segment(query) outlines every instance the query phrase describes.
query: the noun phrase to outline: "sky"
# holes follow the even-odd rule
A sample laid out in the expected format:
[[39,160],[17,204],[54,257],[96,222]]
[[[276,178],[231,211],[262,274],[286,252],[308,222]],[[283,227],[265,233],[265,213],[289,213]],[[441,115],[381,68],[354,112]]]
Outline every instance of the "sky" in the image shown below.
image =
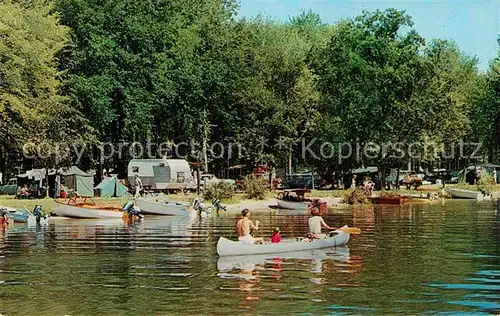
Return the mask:
[[367,11],[384,10],[388,8],[403,10],[412,17],[416,31],[427,40],[434,38],[446,39],[455,41],[463,52],[479,59],[479,70],[484,71],[488,68],[489,62],[497,56],[498,48],[497,40],[500,33],[500,0],[420,0],[382,1],[366,0],[362,1],[350,0],[239,0],[240,4],[239,17],[254,17],[260,14],[268,18],[283,22],[294,16],[298,15],[302,12],[310,10],[319,14],[323,22],[333,24],[345,18],[351,18],[361,14],[363,10]]

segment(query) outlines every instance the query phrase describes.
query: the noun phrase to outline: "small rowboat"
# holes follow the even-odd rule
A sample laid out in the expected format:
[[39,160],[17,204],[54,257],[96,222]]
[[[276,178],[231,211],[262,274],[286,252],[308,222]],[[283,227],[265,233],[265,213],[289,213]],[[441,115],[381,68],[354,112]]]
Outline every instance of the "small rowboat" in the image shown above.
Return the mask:
[[65,203],[61,201],[54,200],[56,205],[54,211],[58,216],[75,218],[94,219],[121,218],[124,214],[121,208],[110,206],[100,206],[95,204],[95,202],[89,202],[86,197],[82,202],[77,202],[75,198],[71,198]]
[[398,196],[383,196],[381,197],[376,197],[370,198],[371,202],[374,204],[386,204],[399,205],[406,204],[410,201],[408,197]]
[[27,223],[29,218],[31,214],[28,211],[6,207],[1,207],[4,211],[5,212],[5,216],[9,221],[12,220],[15,222]]
[[41,206],[37,205],[33,211],[34,212],[29,212],[28,210],[18,209],[13,208],[9,207],[0,206],[0,214],[6,218],[8,222],[28,223],[28,225],[40,224],[44,224],[48,223],[47,218],[41,211]]
[[479,191],[470,190],[454,188],[446,188],[445,190],[450,194],[452,198],[467,199],[484,199],[484,195]]
[[282,192],[278,193],[277,200],[277,204],[278,208],[282,209],[297,210],[308,210],[310,206],[316,204],[319,208],[322,213],[325,213],[327,208],[326,202],[321,201],[318,199],[306,198],[305,195],[307,193],[311,193],[311,189],[295,189],[291,190],[285,190]]
[[220,236],[217,246],[217,252],[219,256],[235,256],[242,255],[265,254],[270,254],[292,252],[309,250],[327,248],[345,245],[349,240],[350,234],[340,230],[336,230],[333,232],[335,236],[324,239],[314,239],[311,241],[284,240],[279,243],[267,243],[262,245],[254,244],[247,244],[230,240]]
[[189,205],[173,202],[169,202],[149,201],[145,199],[138,198],[135,203],[140,209],[143,214],[161,215],[180,216],[186,216],[193,215],[196,213],[193,211],[191,211]]

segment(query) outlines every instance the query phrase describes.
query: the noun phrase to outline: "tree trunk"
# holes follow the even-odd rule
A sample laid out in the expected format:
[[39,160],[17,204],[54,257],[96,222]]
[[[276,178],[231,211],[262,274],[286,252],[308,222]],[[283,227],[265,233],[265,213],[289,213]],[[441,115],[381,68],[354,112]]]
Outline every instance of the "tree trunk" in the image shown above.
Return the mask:
[[396,181],[396,189],[399,190],[400,188],[400,183],[399,179],[400,169],[399,164],[397,168]]
[[2,175],[2,178],[0,179],[2,184],[6,184],[8,180],[6,173],[7,169],[7,155],[6,151],[5,146],[1,146],[0,149],[0,161],[1,159],[0,167],[0,171]]

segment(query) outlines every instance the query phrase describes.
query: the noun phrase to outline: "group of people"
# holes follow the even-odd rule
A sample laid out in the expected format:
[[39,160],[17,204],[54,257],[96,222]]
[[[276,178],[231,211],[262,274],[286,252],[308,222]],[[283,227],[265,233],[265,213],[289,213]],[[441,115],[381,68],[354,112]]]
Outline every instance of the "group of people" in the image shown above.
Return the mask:
[[[238,240],[243,243],[250,244],[264,244],[264,238],[260,237],[253,237],[251,233],[256,230],[259,230],[259,223],[258,219],[254,224],[250,219],[250,212],[248,209],[242,210],[242,218],[237,223],[236,228],[238,236]],[[331,230],[337,229],[327,225],[321,216],[319,210],[315,207],[310,209],[311,215],[308,221],[309,226],[308,241],[316,238],[320,239],[327,238],[327,234],[322,234],[322,227]],[[271,239],[271,243],[277,243],[281,242],[280,228],[276,227],[273,231]]]
[[29,185],[25,184],[22,187],[18,186],[16,193],[17,198],[22,199],[34,198],[43,197],[45,196],[46,189],[45,185],[39,188],[37,185],[30,184],[29,188],[28,186]]

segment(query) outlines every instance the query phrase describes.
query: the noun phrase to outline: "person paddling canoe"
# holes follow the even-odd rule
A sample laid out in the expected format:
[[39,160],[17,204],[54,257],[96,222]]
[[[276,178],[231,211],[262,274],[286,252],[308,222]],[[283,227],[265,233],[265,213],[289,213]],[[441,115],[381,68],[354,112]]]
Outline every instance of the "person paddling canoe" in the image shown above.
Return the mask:
[[337,228],[333,228],[327,225],[321,216],[319,216],[320,212],[319,211],[315,206],[311,210],[311,216],[308,221],[309,225],[309,235],[313,236],[314,238],[323,239],[328,237],[327,235],[322,233],[321,231],[322,227],[324,227],[330,230],[334,230]]
[[243,243],[252,244],[257,243],[261,244],[264,242],[263,238],[255,238],[250,234],[251,230],[258,230],[259,220],[254,224],[249,218],[251,212],[247,209],[243,209],[242,214],[243,218],[238,221],[236,228],[238,235],[238,240]]

